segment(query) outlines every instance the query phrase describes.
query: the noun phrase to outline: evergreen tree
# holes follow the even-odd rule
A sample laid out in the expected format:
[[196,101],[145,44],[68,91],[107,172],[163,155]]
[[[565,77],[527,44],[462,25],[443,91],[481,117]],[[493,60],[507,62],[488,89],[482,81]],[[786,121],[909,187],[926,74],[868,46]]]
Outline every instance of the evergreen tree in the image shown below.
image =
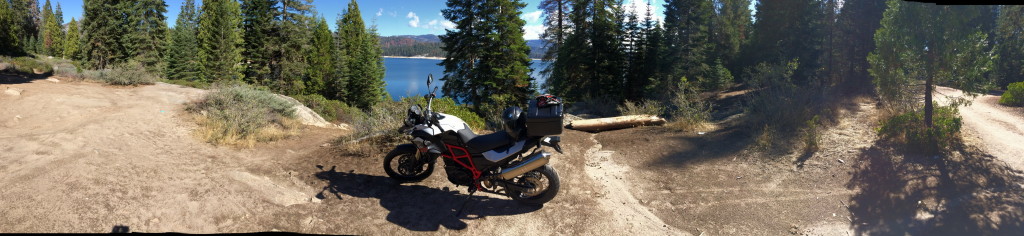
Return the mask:
[[[869,70],[875,81],[879,94],[887,108],[899,113],[918,110],[920,105],[919,95],[924,95],[924,122],[927,127],[932,128],[933,102],[932,96],[934,84],[941,83],[951,85],[971,94],[981,92],[988,81],[984,75],[991,67],[991,56],[986,50],[986,34],[980,30],[979,20],[986,8],[977,6],[945,6],[889,0],[881,22],[881,27],[875,34],[874,39],[877,47],[868,57],[871,66]],[[923,79],[924,88],[918,87]]]
[[1024,81],[1024,6],[1002,6],[999,15],[995,38],[998,45],[995,50],[998,54],[996,65],[997,73],[1000,79],[999,86],[1004,87],[1013,82]]
[[65,57],[63,53],[65,41],[64,40],[66,32],[64,32],[63,14],[60,3],[57,3],[56,8],[54,15],[54,23],[52,28],[56,29],[51,36],[54,40],[53,45],[53,56],[60,57]]
[[665,53],[664,77],[661,82],[663,87],[672,88],[676,91],[681,88],[675,87],[685,80],[698,82],[706,89],[716,89],[709,85],[718,78],[713,77],[712,68],[709,62],[713,48],[711,30],[714,9],[711,0],[668,0],[665,5],[665,42],[666,49]]
[[276,51],[277,39],[283,36],[278,33],[274,23],[279,10],[275,7],[277,0],[243,0],[241,5],[243,22],[242,20],[244,44],[242,51],[242,55],[246,62],[243,74],[247,82],[260,85],[268,85],[271,80],[270,76],[271,70],[271,55]]
[[841,11],[838,16],[837,23],[840,27],[839,38],[842,42],[839,46],[839,55],[837,65],[838,73],[842,75],[843,87],[862,90],[871,88],[871,77],[868,71],[869,64],[866,56],[875,49],[875,42],[873,38],[876,31],[880,26],[882,15],[886,8],[885,0],[846,0]]
[[0,55],[16,55],[21,53],[20,41],[21,37],[20,33],[22,29],[20,21],[14,7],[11,3],[5,0],[0,0]]
[[540,38],[544,42],[546,50],[543,54],[542,59],[548,63],[546,67],[542,69],[542,74],[550,76],[553,66],[553,62],[557,57],[559,49],[564,42],[569,33],[569,29],[572,28],[569,14],[572,8],[571,4],[573,0],[542,0],[538,7],[544,13],[544,22],[545,30],[541,33]]
[[334,59],[334,41],[332,33],[329,29],[325,19],[321,17],[313,32],[313,37],[311,40],[311,50],[308,54],[307,60],[309,64],[307,71],[306,89],[305,94],[324,94],[326,89],[326,82],[331,80],[335,76],[334,67],[335,64]]
[[623,36],[623,28],[621,24],[623,20],[623,14],[620,8],[621,1],[607,0],[578,0],[573,3],[573,10],[570,15],[573,27],[572,32],[568,37],[560,50],[551,75],[548,79],[551,88],[574,100],[585,100],[593,98],[605,98],[614,101],[621,99],[623,68],[625,61],[621,40]]
[[165,13],[166,13],[166,5],[163,0],[137,0],[135,1],[124,1],[120,7],[120,12],[125,18],[124,26],[127,28],[123,30],[128,33],[123,35],[121,39],[126,50],[125,59],[133,59],[139,61],[149,71],[154,73],[162,70],[161,66],[167,34],[167,29]]
[[60,30],[60,26],[56,24],[56,20],[54,17],[53,10],[49,0],[46,0],[42,12],[42,26],[41,35],[42,43],[43,47],[42,48],[41,53],[47,55],[53,55],[56,50],[55,40],[56,33]]
[[[344,92],[346,102],[350,105],[365,109],[374,105],[384,97],[384,70],[379,43],[379,38],[376,34],[375,29],[367,30],[362,20],[361,13],[356,2],[352,0],[343,15],[338,22],[338,32],[339,50],[343,56],[335,60],[341,60],[346,73],[345,89],[334,89],[335,93],[340,90]],[[335,82],[335,87],[340,83]]]
[[750,4],[752,0],[715,0],[720,6],[714,19],[715,24],[714,31],[716,57],[720,59],[734,71],[736,71],[736,61],[739,56],[742,46],[748,42],[752,26]]
[[127,53],[120,39],[126,34],[121,10],[119,9],[120,1],[83,0],[83,11],[84,17],[82,20],[83,54],[82,59],[86,61],[86,65],[91,68],[98,69],[107,68],[115,63],[122,61]]
[[199,14],[195,5],[195,0],[186,0],[182,6],[174,27],[171,31],[168,47],[165,54],[165,60],[167,64],[165,71],[165,76],[167,79],[195,81],[199,79],[199,74],[201,70],[201,65],[199,64],[197,35]]
[[201,68],[199,77],[201,81],[239,80],[241,76],[238,65],[241,60],[239,47],[242,42],[240,27],[240,11],[238,3],[233,0],[205,0],[202,5],[197,36],[199,49],[198,55]]
[[80,33],[77,21],[73,17],[68,24],[68,29],[65,35],[63,47],[64,47],[62,54],[64,57],[73,60],[79,60],[80,50]]
[[813,77],[817,76],[821,67],[821,48],[825,36],[821,27],[823,16],[822,6],[818,0],[780,0],[776,1],[758,1],[756,6],[757,12],[752,41],[747,56],[751,61],[746,61],[747,65],[755,65],[761,62],[775,63],[781,61],[798,60],[798,66],[794,74],[794,82],[799,85],[810,84]]
[[450,31],[440,39],[447,54],[441,65],[445,67],[444,84],[443,93],[458,100],[465,100],[473,102],[475,111],[479,114],[490,114],[511,105],[518,105],[532,94],[528,52],[529,48],[524,44],[522,27],[525,23],[519,16],[525,4],[517,0],[506,0],[481,2],[457,0],[448,0],[447,8],[441,11],[446,19],[456,24],[456,31]]
[[280,0],[280,6],[275,27],[278,35],[273,43],[278,44],[271,53],[274,60],[271,65],[271,87],[283,94],[301,94],[305,89],[304,78],[307,66],[306,57],[303,53],[308,51],[311,28],[311,0]]

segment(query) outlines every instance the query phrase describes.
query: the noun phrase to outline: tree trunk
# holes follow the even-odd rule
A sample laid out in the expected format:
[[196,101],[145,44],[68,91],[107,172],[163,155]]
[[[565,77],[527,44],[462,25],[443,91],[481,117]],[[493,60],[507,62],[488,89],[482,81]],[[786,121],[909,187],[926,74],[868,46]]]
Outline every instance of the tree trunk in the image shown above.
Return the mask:
[[569,128],[577,130],[593,132],[597,132],[616,129],[629,128],[640,126],[655,125],[662,125],[666,123],[665,119],[652,115],[633,115],[629,116],[624,116],[603,118],[571,121]]

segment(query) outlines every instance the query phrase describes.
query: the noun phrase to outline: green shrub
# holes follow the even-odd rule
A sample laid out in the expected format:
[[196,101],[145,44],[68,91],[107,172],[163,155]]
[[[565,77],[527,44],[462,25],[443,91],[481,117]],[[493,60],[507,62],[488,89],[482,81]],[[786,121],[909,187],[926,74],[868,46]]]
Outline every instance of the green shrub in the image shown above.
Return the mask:
[[916,152],[929,153],[933,153],[942,150],[947,147],[955,141],[959,134],[962,124],[961,118],[956,107],[946,106],[939,106],[935,103],[933,115],[933,126],[929,129],[924,123],[924,116],[923,111],[914,111],[900,114],[883,121],[879,130],[879,134],[886,138],[892,139],[906,144],[909,149]]
[[710,103],[699,98],[695,90],[685,89],[681,92],[676,92],[669,102],[669,106],[666,108],[669,112],[671,122],[667,126],[680,130],[693,130],[704,126],[711,117],[712,108]]
[[159,80],[159,77],[151,73],[147,72],[141,63],[135,62],[134,61],[125,64],[117,66],[113,69],[109,70],[102,70],[96,79],[111,85],[150,85]]
[[[466,106],[457,104],[453,99],[446,97],[442,97],[433,99],[432,108],[435,112],[438,112],[453,115],[459,117],[469,125],[473,130],[483,130],[486,126],[484,118],[481,117],[472,111]],[[417,97],[405,97],[399,102],[403,105],[399,107],[402,115],[403,120],[408,107],[414,104],[419,104],[424,109],[426,109],[426,100],[422,97],[415,96]],[[501,111],[497,111],[498,115],[499,117]]]
[[291,105],[285,100],[269,92],[258,90],[246,85],[226,85],[221,87],[217,87],[200,100],[186,106],[186,110],[198,114],[200,125],[199,135],[205,140],[211,143],[251,146],[260,141],[268,141],[283,138],[294,134],[294,130],[299,126],[297,121],[293,120],[295,112]]
[[1003,93],[999,101],[1000,104],[1008,106],[1024,106],[1024,82],[1017,82],[1011,83],[1008,87],[1007,92]]
[[652,115],[661,116],[666,111],[666,107],[660,102],[656,100],[645,99],[638,103],[631,101],[626,101],[621,105],[617,106],[617,111],[622,115]]
[[5,59],[5,61],[13,65],[15,72],[27,74],[36,74],[36,72],[40,72],[40,74],[53,74],[53,67],[49,63],[29,57],[16,57],[9,59]]
[[352,110],[346,104],[340,101],[327,99],[321,95],[317,94],[310,95],[297,95],[292,97],[299,101],[328,121],[335,122],[340,121],[339,118],[344,117],[343,113]]
[[161,79],[160,81],[165,83],[178,85],[195,88],[203,89],[207,89],[211,88],[212,85],[210,83],[201,81],[183,80]]

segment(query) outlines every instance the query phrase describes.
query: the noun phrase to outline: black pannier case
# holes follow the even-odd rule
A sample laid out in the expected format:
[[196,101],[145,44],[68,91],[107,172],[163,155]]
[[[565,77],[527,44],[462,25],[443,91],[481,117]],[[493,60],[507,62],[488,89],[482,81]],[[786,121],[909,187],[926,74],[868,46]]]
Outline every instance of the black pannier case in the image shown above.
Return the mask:
[[527,135],[533,137],[539,136],[556,135],[562,133],[563,105],[560,101],[555,104],[542,104],[538,107],[538,100],[531,100],[527,111],[526,124]]

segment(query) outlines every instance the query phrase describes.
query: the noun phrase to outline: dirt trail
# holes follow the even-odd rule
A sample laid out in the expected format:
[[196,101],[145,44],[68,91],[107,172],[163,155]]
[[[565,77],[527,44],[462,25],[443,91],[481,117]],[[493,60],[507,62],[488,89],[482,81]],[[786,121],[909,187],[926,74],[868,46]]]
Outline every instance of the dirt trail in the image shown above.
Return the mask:
[[[963,119],[964,129],[968,143],[974,144],[982,148],[990,154],[1005,162],[1013,168],[1019,170],[1024,170],[1024,132],[1024,109],[1018,108],[1006,107],[998,104],[999,96],[985,94],[975,98],[969,106],[965,106],[958,108]],[[965,96],[961,90],[945,87],[936,87],[937,100],[944,101],[946,96],[957,97]]]
[[[267,174],[250,171],[272,156],[286,157],[295,156],[295,151],[279,150],[238,149],[212,146],[195,139],[190,131],[197,127],[183,111],[182,104],[203,95],[203,90],[159,83],[151,86],[131,87],[114,87],[91,83],[69,83],[34,80],[0,86],[22,89],[21,94],[0,96],[0,214],[0,232],[108,232],[116,225],[130,226],[130,231],[151,231],[220,232],[266,208],[309,202],[308,185],[285,178],[268,178]],[[292,142],[322,142],[331,136],[298,139]]]
[[610,217],[617,228],[629,234],[652,235],[692,235],[687,232],[680,230],[673,226],[669,226],[644,206],[633,196],[629,181],[626,177],[630,171],[629,167],[615,163],[614,159],[621,156],[615,155],[615,151],[602,150],[602,145],[594,138],[596,134],[590,134],[589,139],[595,143],[586,153],[586,173],[600,184],[601,191],[598,195],[598,200],[604,208],[608,209],[613,213]]
[[[905,198],[926,190],[905,193],[902,186],[884,187],[905,181],[874,178],[892,169],[877,160],[890,160],[889,148],[877,147],[873,130],[876,112],[872,101],[852,102],[822,134],[818,152],[766,153],[752,150],[756,134],[748,127],[727,127],[706,133],[682,132],[659,127],[644,127],[591,134],[567,129],[562,135],[563,154],[555,154],[549,164],[558,172],[563,186],[555,199],[541,207],[523,206],[505,196],[481,192],[468,197],[466,187],[449,184],[440,164],[434,174],[421,183],[399,184],[384,175],[380,160],[393,146],[331,142],[345,131],[308,127],[299,136],[246,149],[211,146],[192,137],[196,124],[183,110],[183,103],[200,97],[205,91],[168,84],[134,87],[114,87],[91,83],[56,83],[40,79],[16,82],[0,77],[0,90],[15,88],[18,94],[0,94],[0,217],[0,233],[29,232],[111,232],[112,228],[132,232],[186,232],[195,233],[280,231],[325,234],[393,235],[419,234],[580,235],[779,235],[792,234],[847,235],[853,232],[888,232],[876,230],[915,218],[891,212],[918,206],[917,198]],[[1020,132],[1022,123],[994,110],[973,111],[968,107],[962,111],[968,130],[974,130],[972,113],[981,113],[994,128],[980,133]],[[989,148],[1004,156],[1021,153],[1012,143]],[[891,222],[872,217],[900,216]],[[988,181],[955,181],[960,184]]]

